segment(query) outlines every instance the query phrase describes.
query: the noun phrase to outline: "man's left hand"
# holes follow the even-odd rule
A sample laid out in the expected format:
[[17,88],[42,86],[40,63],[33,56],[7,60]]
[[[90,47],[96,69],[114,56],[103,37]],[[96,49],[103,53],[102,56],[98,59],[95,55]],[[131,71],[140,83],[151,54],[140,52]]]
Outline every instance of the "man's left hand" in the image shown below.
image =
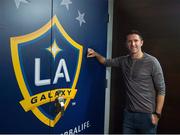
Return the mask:
[[157,125],[159,120],[159,119],[156,114],[152,114],[151,118],[152,122],[152,124]]

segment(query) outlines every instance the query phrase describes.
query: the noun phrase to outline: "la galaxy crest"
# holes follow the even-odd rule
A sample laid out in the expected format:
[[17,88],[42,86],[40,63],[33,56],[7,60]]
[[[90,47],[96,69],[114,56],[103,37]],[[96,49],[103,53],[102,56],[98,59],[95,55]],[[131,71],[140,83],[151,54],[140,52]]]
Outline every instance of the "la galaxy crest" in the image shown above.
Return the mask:
[[21,105],[26,112],[32,111],[37,118],[42,122],[50,127],[54,127],[55,125],[62,116],[61,112],[55,114],[53,106],[55,99],[62,96],[65,100],[65,110],[66,110],[70,102],[75,96],[77,91],[76,86],[80,72],[81,67],[83,50],[82,46],[73,40],[65,31],[62,26],[59,22],[57,17],[55,15],[49,22],[36,31],[29,34],[15,37],[11,37],[10,41],[11,43],[11,52],[13,65],[16,77],[20,90],[22,94],[23,98],[20,102]]

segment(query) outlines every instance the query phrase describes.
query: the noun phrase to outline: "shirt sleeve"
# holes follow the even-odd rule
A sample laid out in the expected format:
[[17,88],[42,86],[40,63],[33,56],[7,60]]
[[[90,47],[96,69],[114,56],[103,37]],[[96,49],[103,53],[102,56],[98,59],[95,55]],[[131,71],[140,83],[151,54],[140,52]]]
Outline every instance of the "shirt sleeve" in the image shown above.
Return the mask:
[[117,67],[121,66],[122,61],[123,57],[118,57],[111,59],[107,59],[105,60],[105,64],[104,65],[108,67]]
[[166,92],[164,77],[162,69],[160,64],[158,60],[157,61],[156,57],[153,63],[153,70],[152,75],[155,88],[157,91],[159,96],[160,95],[165,95],[165,90]]

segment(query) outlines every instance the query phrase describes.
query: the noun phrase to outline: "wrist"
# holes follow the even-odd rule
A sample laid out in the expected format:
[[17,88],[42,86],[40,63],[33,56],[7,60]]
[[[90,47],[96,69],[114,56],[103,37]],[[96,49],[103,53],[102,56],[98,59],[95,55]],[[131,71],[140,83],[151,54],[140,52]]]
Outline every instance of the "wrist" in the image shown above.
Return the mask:
[[161,117],[161,113],[155,112],[152,113],[155,115],[160,119]]
[[98,58],[98,53],[97,52],[94,53],[96,58],[97,56]]

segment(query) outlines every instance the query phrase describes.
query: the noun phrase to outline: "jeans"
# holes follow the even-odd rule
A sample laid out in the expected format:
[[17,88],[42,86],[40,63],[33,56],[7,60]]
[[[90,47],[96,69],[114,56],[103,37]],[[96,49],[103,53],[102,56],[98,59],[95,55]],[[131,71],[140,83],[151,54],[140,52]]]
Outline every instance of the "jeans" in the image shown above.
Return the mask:
[[124,112],[123,127],[123,134],[156,134],[157,125],[155,125],[152,123],[151,118],[152,114],[150,113],[133,112],[125,110]]

